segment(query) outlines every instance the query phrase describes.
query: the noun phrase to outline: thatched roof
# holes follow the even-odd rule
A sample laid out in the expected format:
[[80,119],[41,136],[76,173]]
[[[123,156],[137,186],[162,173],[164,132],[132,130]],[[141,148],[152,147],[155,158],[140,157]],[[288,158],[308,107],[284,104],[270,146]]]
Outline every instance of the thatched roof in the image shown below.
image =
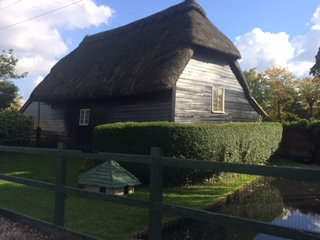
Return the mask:
[[95,167],[84,173],[79,176],[79,184],[89,186],[94,186],[110,188],[110,189],[121,188],[127,186],[133,186],[141,184],[139,180],[113,160],[107,161]]
[[85,37],[78,48],[59,61],[45,78],[35,89],[30,96],[30,100],[47,101],[54,101],[72,99],[82,99],[139,94],[168,89],[174,87],[183,70],[197,48],[201,48],[234,61],[240,58],[240,53],[231,41],[215,26],[211,23],[203,9],[193,0],[186,1],[155,14],[122,27]]

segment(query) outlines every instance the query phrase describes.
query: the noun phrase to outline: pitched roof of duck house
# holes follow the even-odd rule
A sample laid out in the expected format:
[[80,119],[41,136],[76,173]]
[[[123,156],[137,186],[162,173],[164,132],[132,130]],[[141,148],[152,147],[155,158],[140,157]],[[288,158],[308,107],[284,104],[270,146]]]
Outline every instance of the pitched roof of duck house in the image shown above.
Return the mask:
[[121,188],[127,186],[133,186],[141,184],[139,180],[134,176],[114,161],[110,160],[112,161],[107,161],[91,169],[84,173],[79,176],[79,184],[93,186],[93,185],[101,187],[105,187],[110,189]]

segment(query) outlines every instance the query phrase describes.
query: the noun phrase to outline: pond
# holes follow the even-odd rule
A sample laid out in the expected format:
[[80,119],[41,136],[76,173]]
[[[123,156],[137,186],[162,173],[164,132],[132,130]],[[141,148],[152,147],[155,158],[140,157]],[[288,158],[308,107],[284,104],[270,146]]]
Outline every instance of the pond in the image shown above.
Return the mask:
[[[304,230],[316,232],[320,233],[320,183],[301,182],[289,180],[277,180],[271,183],[275,188],[279,190],[283,198],[284,208],[281,214],[275,218],[272,222],[273,224],[282,226],[291,227]],[[268,236],[263,234],[259,234],[253,239],[255,240],[280,239],[284,238],[274,237]]]
[[[231,198],[222,206],[215,206],[212,211],[245,218],[268,222],[278,225],[291,227],[320,233],[320,183],[301,182],[291,180],[267,178],[236,194]],[[284,238],[250,232],[239,229],[227,228],[219,225],[209,224],[193,220],[189,220],[169,230],[163,232],[163,239],[170,240],[229,240],[237,239],[242,240],[279,240]]]

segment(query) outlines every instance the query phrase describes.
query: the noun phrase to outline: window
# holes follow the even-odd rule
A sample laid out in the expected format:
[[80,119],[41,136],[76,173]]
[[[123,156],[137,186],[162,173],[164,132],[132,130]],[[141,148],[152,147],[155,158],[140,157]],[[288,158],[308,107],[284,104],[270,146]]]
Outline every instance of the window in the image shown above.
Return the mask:
[[106,187],[100,187],[99,190],[99,192],[104,193],[106,193]]
[[89,125],[90,109],[81,109],[80,112],[79,125],[81,125],[85,126]]
[[215,113],[224,113],[225,109],[223,108],[225,108],[224,104],[225,100],[225,89],[218,88],[214,88],[213,86],[212,91],[212,112]]

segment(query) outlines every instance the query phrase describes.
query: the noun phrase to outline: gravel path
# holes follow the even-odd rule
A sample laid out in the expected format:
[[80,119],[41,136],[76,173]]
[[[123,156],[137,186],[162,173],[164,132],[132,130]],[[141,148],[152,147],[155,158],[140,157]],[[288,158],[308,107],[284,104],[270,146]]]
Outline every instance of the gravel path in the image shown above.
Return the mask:
[[21,224],[22,223],[17,223],[7,218],[3,217],[0,216],[0,240],[62,240],[39,230],[29,226]]

